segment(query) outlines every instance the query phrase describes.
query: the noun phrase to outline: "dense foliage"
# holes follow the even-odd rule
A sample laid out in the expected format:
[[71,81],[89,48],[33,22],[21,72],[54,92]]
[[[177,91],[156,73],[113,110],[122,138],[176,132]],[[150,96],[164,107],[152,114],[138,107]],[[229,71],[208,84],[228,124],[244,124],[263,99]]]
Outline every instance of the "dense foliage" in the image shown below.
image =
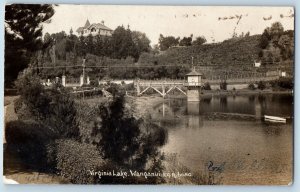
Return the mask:
[[101,57],[103,63],[103,57],[115,59],[125,59],[131,57],[137,60],[142,52],[150,52],[150,41],[146,35],[147,34],[137,31],[132,31],[128,28],[126,29],[122,26],[118,26],[114,31],[111,37],[109,36],[99,36],[101,35],[93,36],[92,35],[86,36],[81,36],[77,37],[71,30],[69,36],[63,31],[58,33],[52,34],[46,33],[44,37],[44,43],[48,46],[43,55],[44,61],[51,61],[52,63],[57,65],[56,60],[52,57],[56,57],[60,60],[64,60],[68,62],[72,61],[74,65],[77,63],[80,65],[82,61],[79,59],[79,63],[78,62],[78,58],[85,58],[86,58],[87,54],[91,54],[96,56]]
[[196,37],[196,38],[193,42],[193,34],[192,34],[188,37],[183,37],[181,40],[180,37],[175,38],[174,36],[169,36],[165,37],[161,34],[160,33],[159,42],[159,49],[162,51],[164,51],[172,47],[179,46],[186,46],[197,45],[201,45],[205,43],[206,42],[206,38],[204,36]]
[[72,183],[79,184],[95,184],[101,180],[96,176],[91,175],[91,171],[105,170],[106,162],[102,159],[100,154],[96,147],[92,145],[72,140],[57,140],[54,146],[55,146],[56,154],[53,154],[56,159],[57,169],[62,177]]
[[16,109],[17,113],[22,107],[29,115],[25,118],[29,118],[44,125],[44,127],[49,127],[51,130],[53,135],[58,138],[73,138],[78,139],[80,135],[76,118],[76,108],[74,100],[64,88],[58,85],[54,85],[51,89],[46,89],[41,83],[40,79],[30,73],[21,76],[16,83],[16,86],[20,94],[20,98],[16,102]]
[[41,24],[50,20],[54,13],[53,5],[41,4],[12,4],[10,5],[6,5],[5,10],[5,87],[11,87],[13,82],[17,77],[19,72],[26,68],[30,62],[31,57],[34,52],[42,48],[42,28]]
[[99,114],[101,119],[101,123],[96,123],[94,129],[94,135],[98,135],[100,137],[99,142],[95,142],[99,148],[105,159],[109,159],[117,165],[138,170],[145,170],[146,163],[151,159],[155,158],[159,155],[158,148],[164,144],[167,138],[166,131],[162,128],[145,119],[140,119],[133,116],[129,109],[125,108],[125,99],[123,95],[119,93],[120,94],[115,95],[113,101],[107,105],[106,103],[99,106]]
[[[5,125],[5,129],[6,149],[12,155],[21,160],[21,166],[24,166],[26,168],[43,170],[44,171],[49,168],[47,161],[47,146],[50,141],[54,139],[51,129],[49,127],[45,127],[43,124],[33,121],[25,121],[18,120],[9,122]],[[6,161],[3,162],[6,164]]]
[[261,49],[260,53],[259,54],[260,58],[263,62],[268,64],[272,64],[275,62],[280,62],[288,60],[293,60],[294,54],[294,31],[290,30],[284,31],[284,29],[281,23],[280,22],[276,22],[271,25],[272,26],[266,28],[260,38],[259,45]]

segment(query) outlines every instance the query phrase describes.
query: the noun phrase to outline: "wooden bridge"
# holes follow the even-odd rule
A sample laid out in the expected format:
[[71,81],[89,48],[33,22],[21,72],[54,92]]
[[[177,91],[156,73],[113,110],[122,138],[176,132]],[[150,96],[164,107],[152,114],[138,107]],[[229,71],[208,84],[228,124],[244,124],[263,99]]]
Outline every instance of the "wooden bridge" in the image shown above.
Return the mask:
[[148,90],[151,89],[155,91],[161,95],[163,98],[173,90],[176,90],[185,95],[187,95],[186,89],[189,87],[197,87],[202,88],[204,84],[208,83],[211,85],[218,85],[222,82],[227,81],[225,82],[229,85],[234,85],[245,84],[256,83],[260,81],[264,82],[269,81],[271,81],[279,79],[279,76],[271,76],[267,77],[254,77],[238,78],[222,80],[223,79],[202,79],[201,83],[198,83],[188,82],[185,80],[140,80],[134,81],[134,85],[136,89],[137,95],[138,96],[140,96]]
[[141,96],[144,93],[149,89],[152,89],[158,93],[163,97],[164,97],[173,90],[177,90],[183,94],[186,95],[186,93],[183,88],[186,84],[184,81],[176,80],[178,81],[141,81],[139,80],[135,82],[135,86],[137,91],[137,96]]

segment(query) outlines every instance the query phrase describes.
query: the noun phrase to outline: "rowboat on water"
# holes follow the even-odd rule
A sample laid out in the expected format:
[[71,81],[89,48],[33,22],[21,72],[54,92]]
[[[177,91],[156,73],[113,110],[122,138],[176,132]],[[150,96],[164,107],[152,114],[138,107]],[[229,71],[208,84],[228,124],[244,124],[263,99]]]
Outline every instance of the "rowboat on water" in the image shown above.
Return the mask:
[[280,123],[286,123],[286,118],[278,117],[274,116],[270,116],[264,115],[264,120],[269,122]]

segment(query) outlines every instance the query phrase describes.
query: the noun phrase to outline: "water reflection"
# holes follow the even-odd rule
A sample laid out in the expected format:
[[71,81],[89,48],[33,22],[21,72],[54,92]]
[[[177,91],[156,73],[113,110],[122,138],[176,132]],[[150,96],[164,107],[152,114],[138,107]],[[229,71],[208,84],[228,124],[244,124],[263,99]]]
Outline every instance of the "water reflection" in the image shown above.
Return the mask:
[[[291,123],[283,124],[267,124],[259,119],[264,115],[272,115],[276,116],[289,117],[293,116],[293,97],[290,95],[250,95],[248,96],[235,96],[221,97],[219,96],[204,98],[199,102],[188,102],[184,99],[167,100],[154,107],[154,119],[158,121],[160,125],[168,129],[169,140],[162,150],[168,153],[177,153],[180,162],[194,170],[201,170],[205,169],[205,165],[210,161],[217,163],[226,162],[223,182],[227,184],[243,183],[246,184],[250,181],[240,181],[240,179],[247,178],[252,178],[250,183],[258,183],[262,182],[261,178],[277,181],[279,177],[282,182],[291,179],[293,143],[293,131]],[[232,119],[228,119],[217,118],[213,119],[207,118],[211,114],[228,114],[234,114]],[[258,120],[234,118],[240,114],[254,116]],[[243,163],[243,169],[236,167],[236,162]],[[253,161],[258,167],[253,168]]]
[[187,122],[186,126],[190,128],[199,128],[203,127],[203,116],[200,115],[200,102],[187,102],[187,113],[188,119],[187,117]]
[[248,96],[218,96],[203,98],[198,102],[187,102],[186,99],[179,99],[167,100],[153,107],[155,112],[158,112],[153,115],[156,116],[168,118],[172,117],[177,118],[184,116],[191,116],[200,115],[218,112],[219,113],[242,114],[246,114],[256,116],[258,119],[264,115],[271,115],[276,116],[289,117],[293,116],[293,112],[292,108],[293,102],[293,97],[290,95],[250,95]]

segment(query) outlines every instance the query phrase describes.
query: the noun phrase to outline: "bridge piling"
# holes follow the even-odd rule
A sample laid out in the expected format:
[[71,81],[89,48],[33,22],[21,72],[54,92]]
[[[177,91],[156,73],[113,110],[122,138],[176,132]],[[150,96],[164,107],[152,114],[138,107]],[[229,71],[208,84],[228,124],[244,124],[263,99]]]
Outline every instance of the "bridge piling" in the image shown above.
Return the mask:
[[141,95],[140,94],[140,90],[139,79],[137,82],[136,88],[137,86],[137,96]]
[[162,94],[163,98],[165,98],[165,94],[166,96],[164,81],[162,84]]

